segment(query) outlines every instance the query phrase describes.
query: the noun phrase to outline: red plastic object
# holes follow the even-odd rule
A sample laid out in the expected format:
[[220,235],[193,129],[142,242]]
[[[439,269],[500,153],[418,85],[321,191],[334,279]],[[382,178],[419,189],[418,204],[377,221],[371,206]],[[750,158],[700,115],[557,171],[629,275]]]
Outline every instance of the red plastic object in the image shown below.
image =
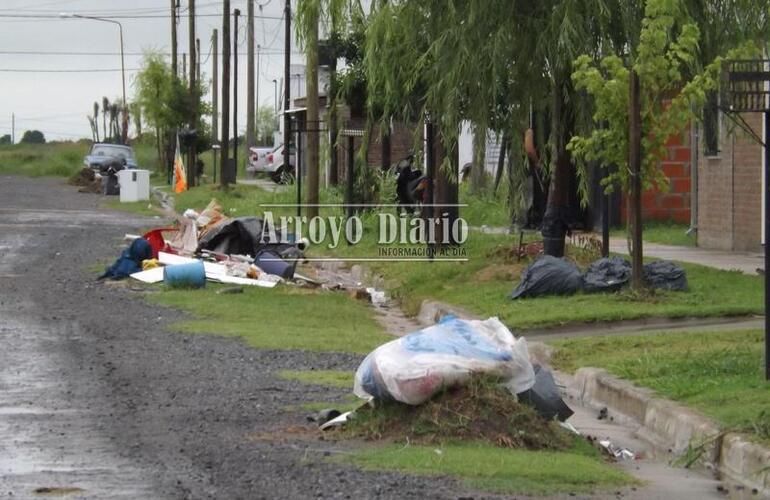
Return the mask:
[[147,232],[143,236],[149,243],[152,249],[152,258],[157,260],[159,251],[166,251],[167,247],[163,233],[166,232],[177,232],[177,228],[158,228]]

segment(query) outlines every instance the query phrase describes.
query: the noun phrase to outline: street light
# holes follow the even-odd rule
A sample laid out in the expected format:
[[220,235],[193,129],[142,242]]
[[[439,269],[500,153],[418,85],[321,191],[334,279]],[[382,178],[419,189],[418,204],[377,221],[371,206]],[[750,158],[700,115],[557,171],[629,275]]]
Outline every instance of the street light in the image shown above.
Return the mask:
[[276,78],[271,81],[274,83],[274,107],[276,114],[278,111],[278,103],[277,90],[277,86],[278,82]]
[[91,16],[87,16],[71,13],[65,13],[63,12],[58,15],[62,18],[72,18],[85,19],[111,23],[118,25],[119,29],[120,42],[121,62],[122,90],[122,94],[124,109],[123,117],[124,125],[123,130],[127,135],[127,121],[128,117],[126,112],[127,108],[125,76],[124,51],[123,34],[122,24],[115,20],[104,18]]

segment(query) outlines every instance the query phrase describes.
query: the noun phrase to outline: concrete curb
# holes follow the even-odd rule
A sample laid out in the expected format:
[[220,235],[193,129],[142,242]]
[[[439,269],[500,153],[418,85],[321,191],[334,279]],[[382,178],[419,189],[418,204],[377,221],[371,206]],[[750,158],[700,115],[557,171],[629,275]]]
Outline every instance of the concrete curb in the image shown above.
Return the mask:
[[661,454],[670,454],[672,458],[684,457],[695,449],[699,452],[696,462],[705,467],[715,470],[723,476],[752,489],[763,496],[770,498],[770,449],[749,441],[743,435],[728,431],[715,422],[676,402],[656,397],[651,390],[636,387],[629,382],[613,376],[604,370],[590,367],[579,369],[573,377],[560,373],[559,377],[565,384],[568,395],[592,407],[606,407],[613,418],[635,427],[637,436],[652,444]]

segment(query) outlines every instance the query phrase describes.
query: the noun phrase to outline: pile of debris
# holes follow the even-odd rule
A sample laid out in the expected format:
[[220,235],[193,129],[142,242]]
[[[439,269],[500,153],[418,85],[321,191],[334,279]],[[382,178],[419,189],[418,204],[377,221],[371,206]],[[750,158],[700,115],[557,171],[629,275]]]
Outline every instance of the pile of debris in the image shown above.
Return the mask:
[[354,434],[371,438],[396,437],[431,441],[451,438],[482,439],[501,446],[537,449],[561,449],[572,443],[569,434],[559,425],[574,413],[564,402],[549,369],[531,363],[525,338],[516,338],[496,317],[485,320],[463,320],[447,315],[439,323],[384,344],[368,354],[355,373],[354,393],[369,404],[356,411],[341,414],[328,421],[317,420],[323,430],[344,425]]
[[206,208],[200,212],[190,209],[179,215],[166,205],[161,212],[175,221],[174,226],[153,229],[142,235],[125,235],[131,243],[118,260],[99,278],[122,279],[129,277],[147,283],[163,282],[170,286],[197,287],[205,286],[206,281],[239,285],[247,285],[271,288],[281,281],[294,279],[298,260],[302,258],[306,243],[302,241],[297,242],[293,235],[282,235],[279,229],[271,227],[262,219],[255,217],[226,217],[216,200],[212,200]]

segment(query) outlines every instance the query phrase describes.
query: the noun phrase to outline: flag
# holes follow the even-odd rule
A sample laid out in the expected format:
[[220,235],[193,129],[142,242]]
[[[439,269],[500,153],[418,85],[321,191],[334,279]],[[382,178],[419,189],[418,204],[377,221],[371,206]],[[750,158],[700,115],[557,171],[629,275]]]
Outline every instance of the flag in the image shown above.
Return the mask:
[[174,193],[180,193],[187,190],[187,184],[186,173],[180,150],[178,134],[176,140],[176,148],[174,162]]

